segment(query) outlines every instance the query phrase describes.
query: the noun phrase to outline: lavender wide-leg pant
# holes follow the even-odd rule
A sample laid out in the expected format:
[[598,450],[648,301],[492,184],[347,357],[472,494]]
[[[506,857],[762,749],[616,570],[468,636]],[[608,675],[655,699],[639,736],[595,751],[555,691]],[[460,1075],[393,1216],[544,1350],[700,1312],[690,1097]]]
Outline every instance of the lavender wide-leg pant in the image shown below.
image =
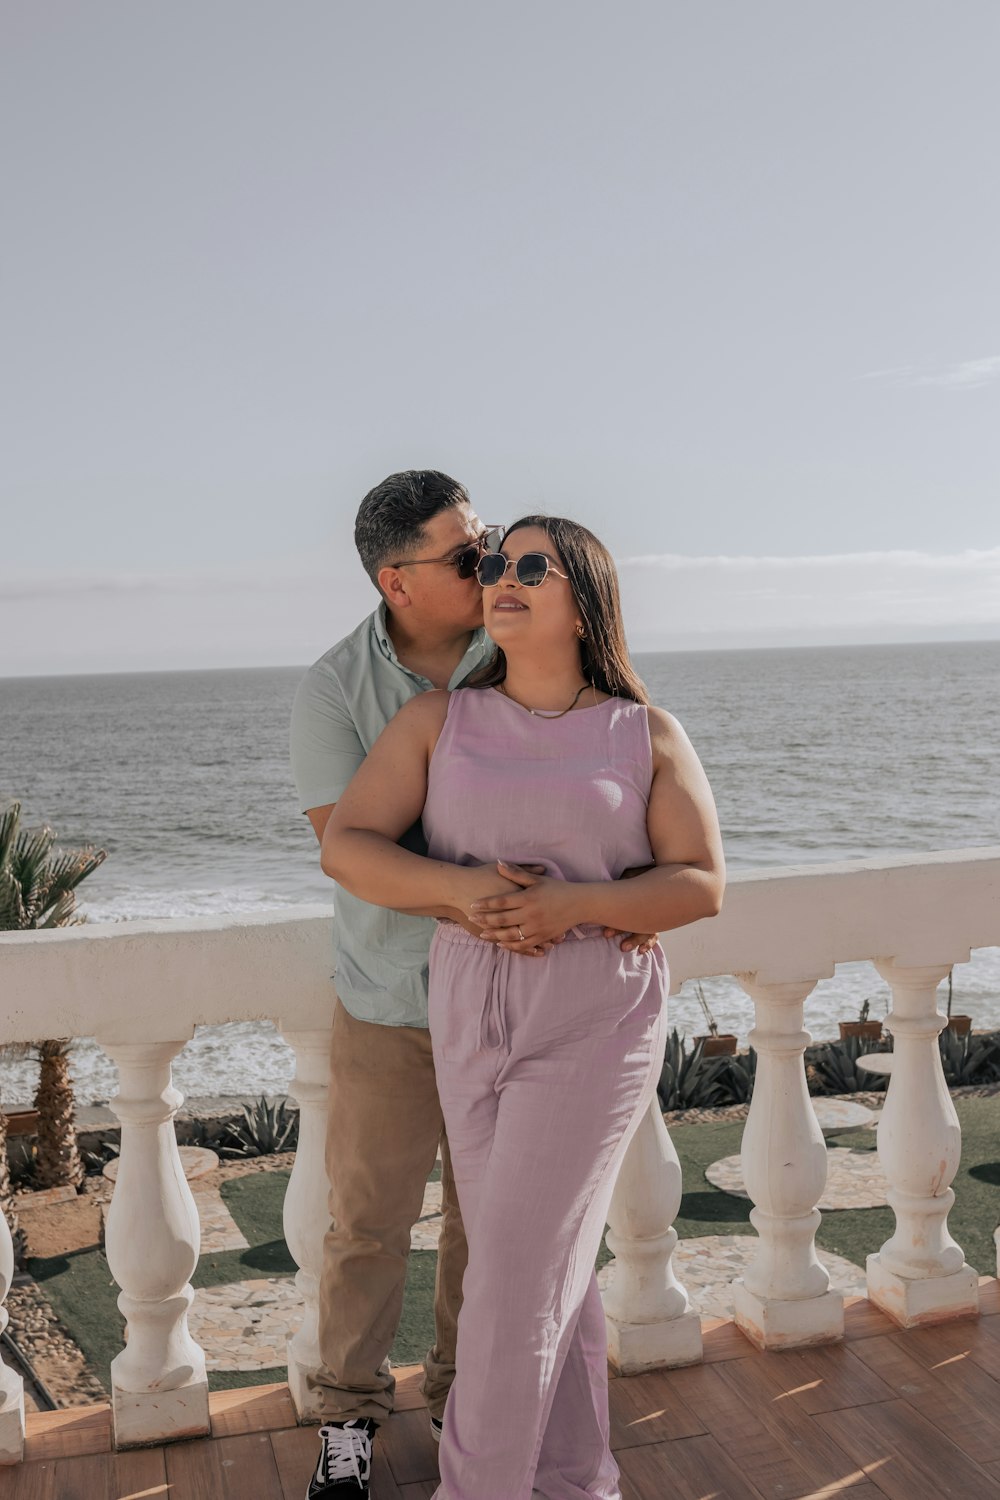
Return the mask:
[[540,959],[505,953],[451,925],[442,924],[431,947],[430,1024],[436,1073],[469,1250],[457,1344],[457,1375],[446,1405],[436,1500],[530,1500],[533,1487],[549,1500],[620,1500],[619,1472],[609,1448],[606,1330],[594,1269],[615,1179],[631,1136],[652,1100],[662,1059],[667,973],[661,950],[639,957],[586,928]]

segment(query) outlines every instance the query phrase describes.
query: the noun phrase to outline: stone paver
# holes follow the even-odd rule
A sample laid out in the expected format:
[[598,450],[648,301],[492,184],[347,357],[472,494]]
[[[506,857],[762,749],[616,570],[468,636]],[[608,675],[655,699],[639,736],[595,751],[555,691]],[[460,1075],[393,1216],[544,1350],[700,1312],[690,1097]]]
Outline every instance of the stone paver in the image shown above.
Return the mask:
[[[219,1166],[219,1157],[215,1152],[203,1147],[181,1146],[178,1150],[185,1177],[190,1182],[216,1170]],[[103,1169],[103,1176],[110,1181],[116,1181],[121,1158],[116,1157],[107,1163]]]
[[[732,1282],[743,1274],[755,1255],[758,1244],[756,1235],[742,1236],[730,1235],[686,1239],[680,1240],[673,1256],[674,1271],[688,1294],[692,1308],[701,1316],[731,1318],[733,1314]],[[843,1257],[820,1249],[817,1253],[820,1261],[829,1272],[831,1289],[850,1295],[867,1295],[865,1272]],[[614,1278],[616,1262],[612,1261],[597,1275],[602,1291]]]
[[[854,1209],[883,1206],[887,1203],[888,1184],[875,1151],[852,1151],[846,1148],[834,1147],[828,1150],[827,1184],[817,1206],[822,1210]],[[726,1193],[743,1198],[750,1197],[744,1186],[739,1154],[716,1161],[706,1169],[705,1175],[709,1182]]]
[[873,1111],[863,1105],[840,1099],[816,1097],[811,1100],[812,1106],[818,1122],[823,1132],[832,1132],[850,1128],[867,1126],[871,1123]]
[[303,1300],[292,1279],[272,1277],[234,1282],[196,1290],[189,1316],[190,1332],[204,1349],[208,1370],[252,1371],[286,1365],[286,1341],[295,1332],[302,1314]]
[[199,1181],[194,1181],[190,1185],[198,1211],[201,1233],[201,1254],[219,1251],[248,1248],[250,1244],[233,1218],[218,1188]]

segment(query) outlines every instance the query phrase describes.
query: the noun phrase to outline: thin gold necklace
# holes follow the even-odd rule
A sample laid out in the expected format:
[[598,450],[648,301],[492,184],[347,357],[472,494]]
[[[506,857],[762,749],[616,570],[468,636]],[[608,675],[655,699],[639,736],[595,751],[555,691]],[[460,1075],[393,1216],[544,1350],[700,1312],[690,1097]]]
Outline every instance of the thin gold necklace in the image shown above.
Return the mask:
[[511,701],[532,715],[548,719],[555,719],[563,717],[574,708],[580,697],[593,684],[587,683],[583,684],[568,707],[561,711],[544,711],[531,708],[519,703],[507,692],[504,682],[499,682],[498,687],[500,692]]

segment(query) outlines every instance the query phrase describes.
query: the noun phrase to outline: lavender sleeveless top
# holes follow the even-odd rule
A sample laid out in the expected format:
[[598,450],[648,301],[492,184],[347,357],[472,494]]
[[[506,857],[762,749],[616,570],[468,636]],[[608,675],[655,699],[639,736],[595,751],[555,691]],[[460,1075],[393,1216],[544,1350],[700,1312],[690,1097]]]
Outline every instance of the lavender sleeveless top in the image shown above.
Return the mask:
[[548,875],[574,881],[615,880],[628,868],[654,862],[645,825],[652,777],[652,756],[646,707],[617,697],[551,720],[535,716],[494,689],[461,689],[451,692],[447,716],[429,766],[427,797],[422,819],[430,856],[459,864],[485,864],[499,859],[545,866]]

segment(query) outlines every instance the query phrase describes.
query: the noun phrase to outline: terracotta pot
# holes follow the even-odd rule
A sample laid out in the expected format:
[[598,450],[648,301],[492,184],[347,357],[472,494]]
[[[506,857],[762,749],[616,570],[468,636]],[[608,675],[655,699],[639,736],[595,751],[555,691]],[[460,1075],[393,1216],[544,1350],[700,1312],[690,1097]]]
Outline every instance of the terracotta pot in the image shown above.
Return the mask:
[[952,1015],[948,1021],[948,1026],[955,1035],[966,1035],[971,1032],[972,1024],[972,1018],[967,1015]]
[[721,1034],[714,1036],[694,1036],[695,1043],[701,1042],[703,1046],[703,1057],[709,1058],[736,1054],[738,1038],[733,1034]]
[[7,1137],[22,1135],[32,1135],[37,1133],[39,1118],[39,1111],[33,1108],[26,1108],[5,1111],[7,1122]]
[[882,1035],[882,1023],[878,1021],[842,1021],[838,1023],[840,1039],[854,1037],[878,1041]]

